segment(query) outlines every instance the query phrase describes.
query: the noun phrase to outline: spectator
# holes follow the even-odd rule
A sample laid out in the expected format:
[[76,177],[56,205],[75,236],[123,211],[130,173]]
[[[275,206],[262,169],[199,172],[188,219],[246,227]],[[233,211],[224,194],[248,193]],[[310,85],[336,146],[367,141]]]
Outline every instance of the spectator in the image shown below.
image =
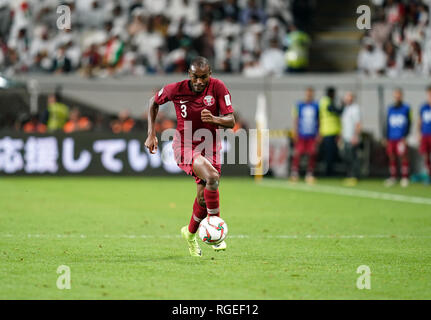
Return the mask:
[[248,0],[246,8],[241,11],[240,16],[240,20],[243,25],[245,25],[249,24],[250,20],[255,19],[261,24],[265,24],[266,20],[266,15],[264,11],[261,7],[259,7],[256,0]]
[[[66,1],[72,12],[72,30],[59,30],[56,26],[58,1],[23,1],[0,1],[0,71],[10,75],[18,73],[35,72],[68,73],[80,70],[84,76],[97,76],[104,77],[112,75],[142,74],[142,69],[149,73],[184,72],[183,63],[189,61],[197,54],[201,54],[213,61],[215,71],[234,73],[240,73],[244,65],[242,56],[249,54],[259,57],[266,49],[270,49],[270,40],[277,37],[281,50],[285,49],[282,45],[285,25],[293,20],[289,1],[279,0],[267,0],[263,1],[249,0],[204,1],[196,0],[89,0]],[[420,13],[420,22],[427,18],[426,14]],[[98,54],[102,55],[102,62],[99,62]]]
[[337,143],[341,129],[340,126],[340,116],[342,112],[342,109],[336,106],[336,90],[332,87],[328,87],[326,90],[326,95],[322,97],[319,103],[319,111],[320,135],[322,138],[322,144],[324,153],[325,169],[325,174],[331,177],[334,173],[334,165],[338,155],[338,150]]
[[286,66],[284,57],[284,53],[281,49],[278,40],[275,38],[270,41],[270,47],[264,50],[261,57],[261,64],[266,74],[280,76],[285,72]]
[[360,141],[361,127],[361,118],[359,105],[355,101],[355,95],[351,92],[347,92],[344,97],[344,106],[341,119],[342,129],[342,134],[344,159],[346,167],[346,176],[345,185],[350,186],[355,186],[359,177],[359,173],[360,167],[358,155]]
[[402,57],[395,47],[392,43],[392,42],[389,41],[385,43],[384,49],[386,56],[386,75],[390,76],[391,77],[397,77],[401,72],[403,68],[404,62]]
[[128,110],[124,110],[120,112],[119,111],[118,118],[113,120],[111,123],[111,128],[112,132],[116,134],[121,133],[128,133],[132,131],[132,130],[135,126],[135,120],[130,117],[130,113]]
[[69,113],[69,108],[65,104],[58,101],[58,94],[50,94],[48,97],[48,105],[45,114],[44,118],[47,119],[47,127],[48,131],[62,130],[64,125],[68,119]]
[[262,77],[266,75],[265,70],[261,65],[259,59],[258,59],[252,56],[254,55],[248,54],[243,57],[243,64],[244,62],[243,71],[242,70],[243,74],[245,77],[255,78],[253,77]]
[[[380,67],[383,61],[379,52],[379,48],[384,46],[385,55],[390,61],[386,62],[386,74],[390,76],[395,76],[399,75],[404,71],[416,74],[422,74],[429,75],[431,72],[431,60],[430,53],[431,43],[427,26],[429,21],[428,7],[431,2],[423,0],[407,1],[389,0],[387,1],[375,1],[377,15],[377,19],[373,21],[372,27],[369,33],[373,41],[371,45],[376,48],[368,51],[365,49],[361,50],[358,59],[358,68],[371,75],[383,74]],[[393,47],[386,45],[390,41]],[[378,62],[378,69],[373,61]],[[374,59],[371,54],[375,55]]]
[[78,108],[73,108],[70,113],[69,118],[69,119],[65,124],[62,130],[66,133],[70,133],[80,131],[87,131],[91,130],[91,123],[88,117],[83,116],[82,117]]
[[72,63],[70,59],[66,54],[67,45],[65,44],[57,48],[57,52],[53,60],[53,69],[56,74],[67,73],[71,72],[72,70]]
[[224,1],[222,6],[223,16],[225,19],[230,18],[233,22],[237,22],[239,18],[240,10],[240,9],[237,3],[239,1],[235,0],[226,0],[228,1]]
[[22,131],[26,133],[44,133],[48,130],[47,129],[46,125],[40,122],[37,114],[32,114],[29,120],[25,122],[24,123],[22,127]]
[[291,24],[289,28],[289,33],[287,34],[285,42],[288,49],[286,53],[286,60],[289,72],[302,72],[306,70],[308,66],[308,53],[309,47],[311,42],[309,36],[304,32],[297,29],[295,25]]
[[99,52],[99,48],[97,44],[96,43],[92,43],[89,48],[84,51],[82,59],[82,71],[85,76],[89,77],[93,77],[102,65],[102,57]]
[[384,53],[381,49],[376,47],[373,42],[371,38],[364,38],[364,46],[359,53],[358,60],[357,65],[358,63],[358,69],[359,71],[368,75],[380,75],[384,74],[386,65],[386,58]]

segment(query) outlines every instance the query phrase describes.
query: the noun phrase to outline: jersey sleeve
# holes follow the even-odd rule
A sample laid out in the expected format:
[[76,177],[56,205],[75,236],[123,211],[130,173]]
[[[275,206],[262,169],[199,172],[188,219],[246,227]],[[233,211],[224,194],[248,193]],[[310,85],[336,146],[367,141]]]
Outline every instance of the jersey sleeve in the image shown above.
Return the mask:
[[168,102],[168,101],[172,101],[172,97],[174,92],[175,92],[175,83],[171,83],[173,84],[169,84],[164,87],[157,92],[154,98],[155,103],[159,104],[157,105],[162,105]]
[[214,88],[216,93],[218,106],[219,106],[220,114],[223,115],[229,114],[234,112],[232,105],[230,92],[222,81],[217,81],[217,82]]

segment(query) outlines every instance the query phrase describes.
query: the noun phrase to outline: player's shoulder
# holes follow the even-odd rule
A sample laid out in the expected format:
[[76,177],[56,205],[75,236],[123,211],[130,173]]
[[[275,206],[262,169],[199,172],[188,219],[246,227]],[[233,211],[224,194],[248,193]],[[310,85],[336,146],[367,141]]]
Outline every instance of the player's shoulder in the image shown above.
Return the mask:
[[420,110],[421,112],[428,109],[431,109],[431,106],[427,103],[426,102],[422,104],[420,108]]
[[222,88],[226,87],[225,83],[220,79],[219,78],[211,77],[211,81],[213,86],[217,88],[222,87]]
[[170,83],[165,85],[161,90],[162,91],[167,91],[170,95],[174,95],[184,91],[187,85],[188,80],[182,80],[182,81]]

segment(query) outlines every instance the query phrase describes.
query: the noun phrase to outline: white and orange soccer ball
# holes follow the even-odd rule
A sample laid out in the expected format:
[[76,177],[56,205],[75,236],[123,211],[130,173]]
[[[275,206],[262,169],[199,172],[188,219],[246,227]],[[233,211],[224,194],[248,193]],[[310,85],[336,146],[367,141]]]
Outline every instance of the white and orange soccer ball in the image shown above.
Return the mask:
[[222,242],[226,238],[228,231],[227,225],[223,219],[217,216],[208,216],[201,221],[199,228],[199,236],[201,240],[205,243],[209,245],[216,245]]

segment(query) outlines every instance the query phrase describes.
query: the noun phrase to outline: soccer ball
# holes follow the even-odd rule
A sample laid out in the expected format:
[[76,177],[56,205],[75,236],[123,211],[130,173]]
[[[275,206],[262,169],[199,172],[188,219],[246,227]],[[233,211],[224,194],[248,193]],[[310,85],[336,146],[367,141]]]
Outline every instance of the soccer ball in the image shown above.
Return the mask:
[[199,236],[201,240],[207,244],[211,245],[215,245],[220,243],[226,238],[228,231],[227,225],[224,220],[217,216],[209,216],[201,221],[199,228]]

